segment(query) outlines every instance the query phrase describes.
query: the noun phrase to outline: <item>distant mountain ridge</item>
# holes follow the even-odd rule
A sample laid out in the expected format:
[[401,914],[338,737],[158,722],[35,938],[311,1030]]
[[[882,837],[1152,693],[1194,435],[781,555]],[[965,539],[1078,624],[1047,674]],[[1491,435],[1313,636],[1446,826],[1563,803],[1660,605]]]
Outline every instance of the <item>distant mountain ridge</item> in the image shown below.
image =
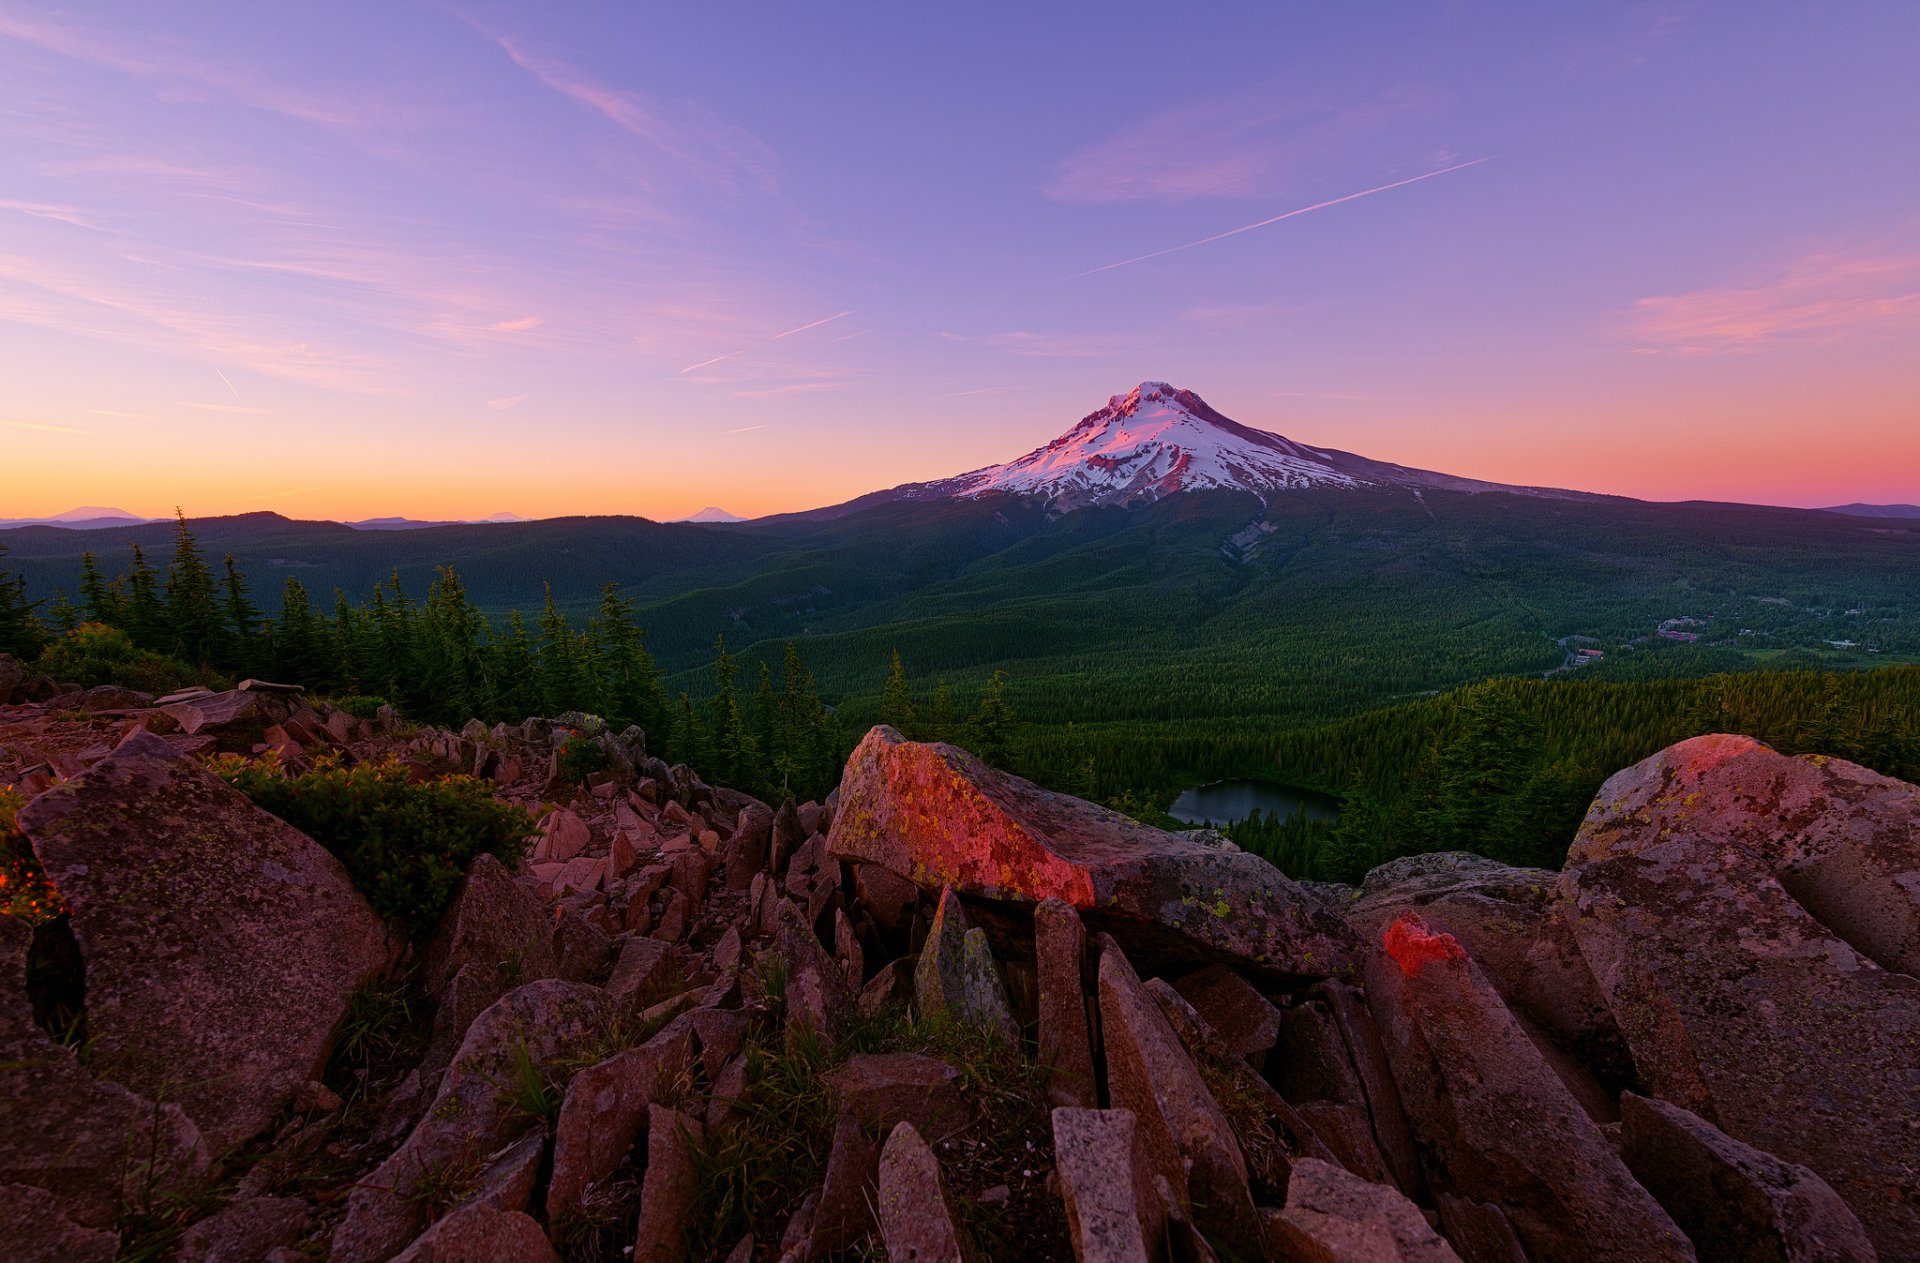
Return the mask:
[[1139,505],[1184,491],[1245,490],[1262,496],[1314,488],[1402,487],[1504,493],[1571,499],[1611,498],[1570,490],[1502,484],[1402,466],[1334,449],[1315,448],[1235,421],[1211,407],[1196,392],[1152,379],[1116,396],[1048,444],[1014,460],[945,479],[899,486],[818,512],[831,515],[845,508],[895,500],[962,499],[1000,493],[1039,498],[1057,512],[1092,506]]
[[1906,519],[1920,519],[1920,505],[1906,504],[1887,504],[1881,505],[1858,503],[1830,507],[1820,511],[1856,517]]

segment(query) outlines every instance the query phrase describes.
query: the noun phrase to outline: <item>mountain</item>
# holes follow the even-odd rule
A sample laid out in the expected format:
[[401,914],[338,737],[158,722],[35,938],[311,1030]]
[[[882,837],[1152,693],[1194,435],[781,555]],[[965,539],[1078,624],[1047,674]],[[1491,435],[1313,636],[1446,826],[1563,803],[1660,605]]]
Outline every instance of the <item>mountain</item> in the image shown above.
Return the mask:
[[116,508],[93,506],[82,506],[48,518],[24,519],[0,519],[0,528],[31,526],[54,526],[68,529],[91,530],[146,523],[158,520],[138,516]]
[[1893,504],[1881,505],[1854,503],[1827,508],[1821,511],[1855,517],[1906,519],[1920,519],[1920,505],[1904,504]]
[[[1592,498],[1587,493],[1499,484],[1401,466],[1333,449],[1313,448],[1273,433],[1242,425],[1212,408],[1196,392],[1146,380],[1089,415],[1053,441],[1017,459],[938,481],[905,485],[849,502],[858,506],[891,500],[971,498],[997,493],[1039,498],[1058,513],[1093,506],[1141,505],[1177,493],[1214,490],[1248,491],[1262,497],[1310,488],[1361,489],[1387,487],[1509,493],[1562,498]],[[818,511],[833,516],[847,506]]]
[[689,523],[737,523],[749,520],[717,506],[707,506],[695,514],[673,521]]
[[382,531],[408,530],[459,525],[479,525],[524,522],[528,520],[512,513],[499,513],[482,519],[438,520],[417,520],[402,516],[391,516],[344,522],[340,524],[359,530]]

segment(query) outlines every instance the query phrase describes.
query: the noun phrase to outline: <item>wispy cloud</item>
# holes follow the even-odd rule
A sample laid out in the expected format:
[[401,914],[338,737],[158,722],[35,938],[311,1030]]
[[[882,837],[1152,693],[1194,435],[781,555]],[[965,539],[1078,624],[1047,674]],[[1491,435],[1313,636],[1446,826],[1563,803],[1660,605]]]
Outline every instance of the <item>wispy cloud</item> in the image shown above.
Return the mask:
[[1318,92],[1284,91],[1270,87],[1222,100],[1181,106],[1149,117],[1063,159],[1045,193],[1054,199],[1072,202],[1158,201],[1173,202],[1202,198],[1246,198],[1279,196],[1297,184],[1301,172],[1322,168],[1328,158],[1351,151],[1357,139],[1427,107],[1423,97],[1406,89],[1394,89],[1332,109],[1322,104]]
[[119,419],[147,422],[163,422],[167,419],[146,414],[124,411],[101,409],[90,409],[89,414]]
[[517,395],[488,400],[486,406],[490,409],[496,411],[506,411],[516,407],[527,400],[529,396],[525,394]]
[[72,427],[47,423],[24,421],[5,418],[0,418],[0,427],[29,431],[75,434],[83,434],[88,432]]
[[723,431],[723,435],[736,435],[756,431],[763,430],[768,427],[764,424],[748,425]]
[[934,396],[931,401],[939,401],[976,396],[1000,394],[1007,393],[1010,388],[1002,386],[984,387],[950,392]]
[[739,399],[757,399],[772,398],[807,393],[814,393],[840,389],[843,383],[837,381],[821,380],[785,384],[781,386],[759,389],[733,391],[731,397]]
[[218,403],[193,403],[186,405],[202,411],[221,414],[260,416],[273,415],[271,410],[254,406]]
[[1771,273],[1745,282],[1639,299],[1622,324],[1622,332],[1644,351],[1684,354],[1750,353],[1793,344],[1827,345],[1851,338],[1880,335],[1920,328],[1920,252],[1869,249],[1824,251],[1808,254]]
[[683,368],[679,374],[684,375],[746,354],[787,338],[820,327],[856,313],[850,309],[782,331],[746,347],[709,358]]
[[1053,359],[1103,358],[1127,354],[1138,346],[1140,339],[1134,335],[1088,334],[1012,330],[980,334],[966,334],[944,331],[938,335],[944,340],[974,345],[1023,357]]
[[1060,279],[1071,280],[1128,266],[1152,259],[1202,246],[1308,214],[1469,168],[1493,160],[1491,156],[1448,166],[1416,176],[1384,184],[1298,208],[1248,224],[1175,246],[1153,251],[1071,274]]
[[518,40],[473,23],[517,65],[543,85],[676,159],[684,169],[709,181],[729,184],[748,183],[764,191],[774,191],[776,162],[771,151],[748,131],[723,121],[697,102],[677,102],[670,106],[601,82],[560,58],[537,52]]
[[533,316],[526,316],[517,318],[498,321],[488,326],[492,332],[519,332],[534,329],[542,323],[539,317]]
[[232,395],[237,398],[239,393],[231,381],[221,369],[215,366],[214,370],[229,390]]
[[96,216],[80,208],[43,203],[0,198],[0,210],[5,210],[47,221],[98,231],[101,226]]

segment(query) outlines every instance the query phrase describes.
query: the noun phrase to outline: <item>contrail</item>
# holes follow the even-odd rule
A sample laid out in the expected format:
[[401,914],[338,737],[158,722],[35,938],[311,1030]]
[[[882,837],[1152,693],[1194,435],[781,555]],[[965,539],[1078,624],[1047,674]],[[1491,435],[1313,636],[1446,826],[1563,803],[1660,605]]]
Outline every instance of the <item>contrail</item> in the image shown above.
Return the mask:
[[237,398],[238,392],[231,382],[221,370],[215,367],[214,371],[228,387],[231,393]]
[[1468,168],[1491,160],[1495,155],[1457,164],[1417,176],[1389,183],[1296,209],[1253,223],[1222,232],[1194,241],[1093,268],[1061,278],[1062,282],[1072,280],[1197,247],[1303,215]]
[[848,309],[830,316],[784,331],[748,347],[705,360],[680,370],[681,375],[730,359],[780,340],[827,324],[855,313],[855,309]]

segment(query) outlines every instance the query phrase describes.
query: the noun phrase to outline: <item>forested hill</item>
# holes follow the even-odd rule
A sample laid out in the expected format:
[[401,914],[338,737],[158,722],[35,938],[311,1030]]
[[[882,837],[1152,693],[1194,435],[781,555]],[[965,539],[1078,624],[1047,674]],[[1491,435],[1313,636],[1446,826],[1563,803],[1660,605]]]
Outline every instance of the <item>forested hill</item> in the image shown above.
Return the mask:
[[[1260,498],[1240,492],[1183,493],[1140,508],[1098,508],[1051,516],[1035,501],[1013,497],[878,506],[835,519],[788,519],[728,526],[664,525],[631,518],[583,518],[376,533],[261,514],[192,522],[200,547],[215,561],[231,553],[270,614],[294,579],[317,609],[331,609],[336,588],[359,600],[396,569],[409,596],[424,595],[436,565],[453,565],[471,601],[499,627],[508,609],[538,610],[548,583],[561,613],[583,621],[609,580],[620,583],[674,692],[709,693],[713,639],[723,633],[750,674],[796,640],[827,698],[854,726],[876,713],[878,686],[896,647],[926,696],[942,678],[971,693],[996,670],[1006,670],[1013,704],[1043,727],[1074,723],[1087,738],[1113,741],[1117,756],[1099,759],[1102,791],[1123,789],[1118,747],[1160,741],[1152,732],[1222,734],[1316,722],[1493,676],[1549,671],[1567,664],[1575,645],[1603,650],[1613,671],[1675,620],[1702,644],[1758,657],[1790,649],[1872,663],[1920,655],[1920,527],[1818,512],[1729,505],[1547,500],[1509,494],[1314,489]],[[129,540],[163,563],[175,528],[166,524],[103,533],[31,528],[0,533],[33,598],[77,592],[82,549],[97,549],[106,577],[125,569]]]

